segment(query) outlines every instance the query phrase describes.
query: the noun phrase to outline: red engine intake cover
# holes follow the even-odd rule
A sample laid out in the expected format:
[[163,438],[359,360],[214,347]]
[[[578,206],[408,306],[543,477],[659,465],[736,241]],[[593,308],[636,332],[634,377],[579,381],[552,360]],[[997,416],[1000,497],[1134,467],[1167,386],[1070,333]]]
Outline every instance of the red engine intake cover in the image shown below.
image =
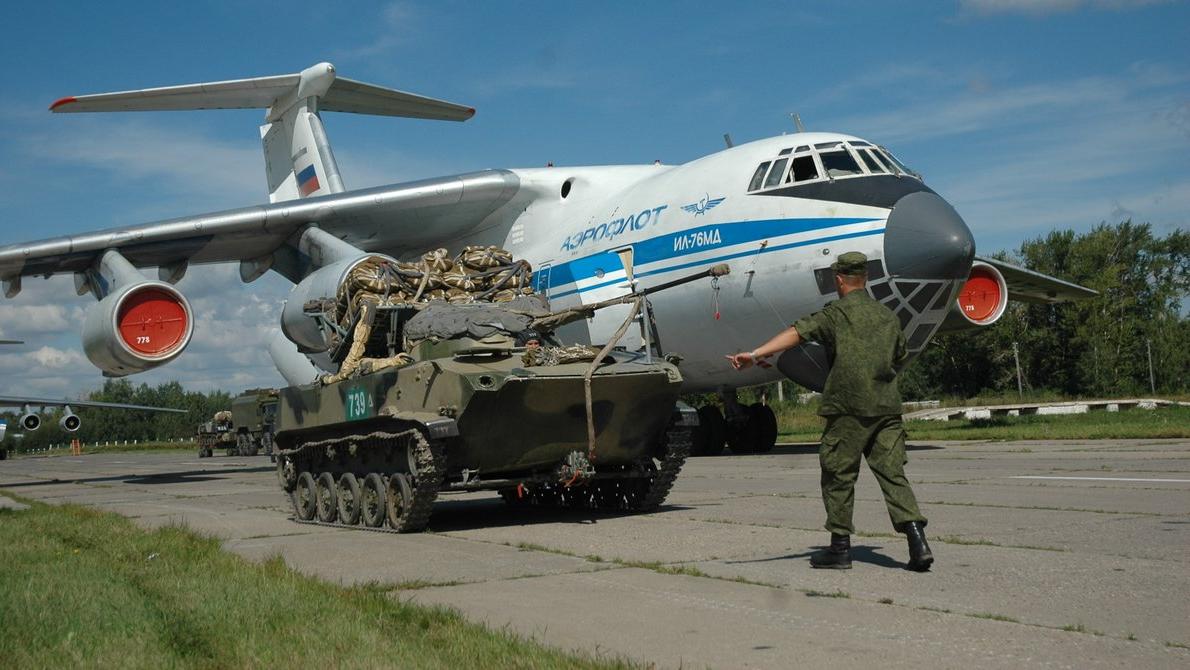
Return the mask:
[[183,304],[177,297],[162,289],[152,287],[132,292],[121,304],[117,317],[117,325],[120,338],[135,353],[153,357],[168,354],[184,342],[188,329],[188,314]]
[[960,291],[957,299],[960,307],[967,318],[977,323],[981,323],[996,316],[998,309],[1005,297],[1002,293],[999,281],[993,271],[985,267],[977,266],[971,270],[969,278]]

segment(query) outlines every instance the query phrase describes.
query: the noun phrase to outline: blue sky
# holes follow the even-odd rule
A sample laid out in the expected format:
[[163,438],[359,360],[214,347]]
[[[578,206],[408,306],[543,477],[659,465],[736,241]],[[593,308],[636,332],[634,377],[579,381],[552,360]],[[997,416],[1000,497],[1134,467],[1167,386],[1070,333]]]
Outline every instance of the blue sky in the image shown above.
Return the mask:
[[[798,112],[808,129],[846,132],[886,144],[956,206],[974,231],[981,254],[1008,248],[1057,228],[1086,229],[1099,222],[1130,218],[1153,223],[1159,232],[1187,226],[1190,218],[1190,9],[1185,2],[1109,0],[970,0],[954,2],[579,3],[441,2],[340,3],[37,3],[8,14],[0,55],[0,244],[257,203],[266,199],[257,129],[261,111],[236,111],[106,115],[50,115],[49,102],[66,95],[294,72],[324,59],[336,64],[339,75],[473,105],[479,113],[464,125],[327,113],[323,118],[349,188],[485,168],[687,161],[720,149],[725,131],[738,143],[793,130],[787,114]],[[244,288],[228,268],[193,269],[181,284],[210,328],[200,328],[190,350],[171,366],[132,379],[151,383],[176,378],[197,389],[276,383],[262,343],[273,325],[286,282],[270,277]],[[82,356],[76,332],[88,299],[75,298],[68,279],[29,282],[18,300],[0,302],[0,336],[28,339],[24,350],[0,353],[0,389],[70,395],[103,382]]]

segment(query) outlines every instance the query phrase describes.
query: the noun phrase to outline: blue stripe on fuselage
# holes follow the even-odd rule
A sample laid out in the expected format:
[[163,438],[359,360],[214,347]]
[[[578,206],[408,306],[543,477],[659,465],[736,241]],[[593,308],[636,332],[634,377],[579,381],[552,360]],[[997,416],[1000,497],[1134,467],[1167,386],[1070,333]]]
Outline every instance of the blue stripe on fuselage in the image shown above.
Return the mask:
[[[632,243],[634,250],[634,265],[638,268],[659,262],[786,235],[832,228],[879,220],[874,218],[817,218],[813,219],[776,219],[714,224],[667,234]],[[566,286],[580,280],[594,277],[600,268],[606,273],[622,269],[617,256],[604,251],[553,266],[549,270],[551,288]],[[726,260],[826,242],[879,234],[884,231],[880,229],[811,239],[757,249],[749,249],[699,261],[636,272],[637,278],[698,266],[707,266]],[[549,293],[552,299],[594,290],[623,282],[622,278],[557,293]],[[676,241],[680,239],[714,239],[713,243],[682,245]]]

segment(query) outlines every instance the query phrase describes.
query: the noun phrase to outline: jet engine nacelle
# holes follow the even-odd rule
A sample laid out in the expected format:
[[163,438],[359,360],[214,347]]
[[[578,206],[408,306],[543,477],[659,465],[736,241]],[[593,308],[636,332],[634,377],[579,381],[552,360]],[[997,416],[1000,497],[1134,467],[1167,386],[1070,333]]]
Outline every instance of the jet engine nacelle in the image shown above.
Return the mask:
[[59,419],[59,425],[62,430],[72,433],[78,431],[81,426],[81,420],[79,416],[68,411]]
[[42,422],[40,417],[37,413],[27,412],[21,416],[19,420],[20,425],[24,431],[29,432],[35,431],[40,427]]
[[1008,302],[1008,289],[1003,275],[992,265],[976,261],[972,265],[968,278],[960,290],[956,299],[942,325],[942,330],[951,331],[987,326],[996,322],[1003,314]]
[[378,259],[396,264],[395,260],[388,256],[377,254],[362,254],[355,257],[342,260],[326,265],[308,275],[292,289],[282,309],[281,326],[284,336],[297,345],[299,351],[306,354],[325,352],[330,348],[329,333],[324,332],[315,319],[305,314],[304,307],[311,300],[336,299],[340,286],[354,268],[366,260]]
[[176,288],[164,282],[147,280],[120,286],[87,310],[83,327],[82,340],[85,353],[92,363],[110,376],[122,376],[144,371],[173,360],[187,347],[193,334],[193,313],[188,301]]

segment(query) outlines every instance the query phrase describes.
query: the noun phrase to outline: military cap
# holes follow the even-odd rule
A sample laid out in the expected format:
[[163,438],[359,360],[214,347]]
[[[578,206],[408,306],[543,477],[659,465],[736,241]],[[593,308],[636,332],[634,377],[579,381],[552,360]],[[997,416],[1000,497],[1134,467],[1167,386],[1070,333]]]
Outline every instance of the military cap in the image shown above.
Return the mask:
[[867,258],[863,253],[853,251],[840,254],[831,267],[837,274],[850,275],[867,275]]

